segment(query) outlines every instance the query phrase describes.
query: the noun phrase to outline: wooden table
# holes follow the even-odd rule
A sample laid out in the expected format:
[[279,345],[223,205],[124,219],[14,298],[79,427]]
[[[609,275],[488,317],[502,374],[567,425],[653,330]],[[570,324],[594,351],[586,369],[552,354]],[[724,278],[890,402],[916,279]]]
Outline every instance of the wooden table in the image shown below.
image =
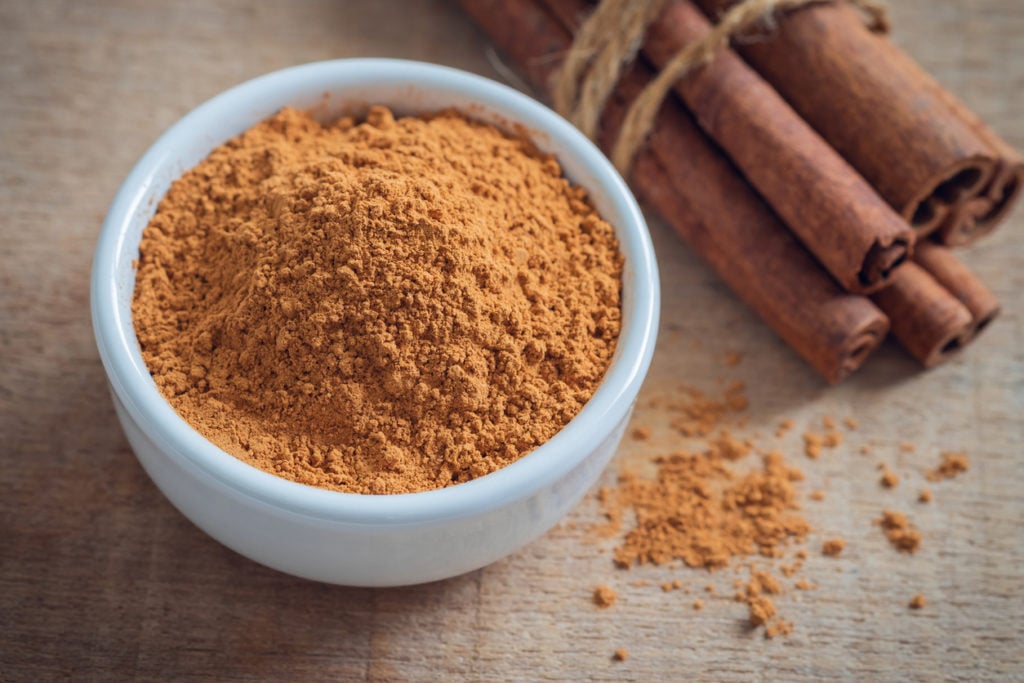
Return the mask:
[[[162,130],[197,104],[233,84],[280,67],[336,57],[387,56],[435,61],[497,78],[486,56],[487,42],[450,1],[257,3],[234,0],[143,3],[110,0],[102,2],[5,2],[0,8],[0,366],[0,676],[10,680],[84,679],[545,679],[674,680],[935,678],[1024,680],[1024,456],[1024,282],[1023,209],[997,234],[964,255],[1004,301],[1003,315],[966,355],[926,374],[891,343],[845,385],[828,389],[652,215],[665,295],[660,346],[636,421],[655,432],[650,443],[626,442],[605,481],[622,465],[679,447],[669,411],[648,407],[648,399],[670,396],[683,384],[715,391],[721,381],[746,380],[751,403],[748,431],[769,434],[780,419],[793,418],[798,426],[780,445],[808,476],[802,490],[825,489],[826,501],[804,505],[815,530],[804,575],[820,585],[816,592],[787,592],[778,604],[797,625],[793,636],[769,641],[743,626],[743,606],[715,597],[698,613],[683,593],[663,594],[655,585],[676,577],[697,588],[709,580],[703,573],[661,568],[616,571],[608,558],[612,542],[588,543],[584,527],[600,519],[597,503],[589,499],[561,526],[514,555],[470,575],[431,585],[391,590],[348,589],[305,582],[258,566],[207,538],[169,505],[136,463],[115,419],[89,324],[88,282],[91,254],[105,209],[130,167]],[[894,2],[895,38],[1017,147],[1024,148],[1024,9],[1018,0],[901,0]],[[803,458],[798,432],[827,414],[861,421],[840,449],[815,463]],[[925,534],[922,550],[912,557],[894,552],[871,522],[885,506],[906,510]],[[937,463],[939,449],[966,449],[973,464],[968,474],[937,486],[931,506],[914,503],[924,469]],[[616,607],[599,611],[589,600],[597,583],[609,583],[621,593]],[[844,535],[848,550],[836,560],[816,552],[828,535]],[[904,477],[891,492],[877,485],[880,461]],[[916,591],[928,596],[926,609],[911,612],[905,604]],[[743,354],[736,368],[720,362],[726,350]],[[610,659],[618,646],[632,653],[625,663]],[[868,441],[876,444],[870,457],[857,452]],[[914,454],[898,450],[904,440],[917,445]],[[711,580],[731,585],[728,572]]]

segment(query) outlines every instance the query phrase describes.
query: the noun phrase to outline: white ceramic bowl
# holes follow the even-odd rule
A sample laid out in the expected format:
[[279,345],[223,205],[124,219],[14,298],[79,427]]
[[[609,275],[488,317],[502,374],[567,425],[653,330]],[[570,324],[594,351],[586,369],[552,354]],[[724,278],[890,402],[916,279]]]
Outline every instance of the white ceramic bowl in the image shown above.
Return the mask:
[[[516,550],[553,526],[591,487],[617,448],[654,350],[659,304],[657,269],[649,234],[632,194],[604,156],[570,124],[534,100],[495,82],[449,68],[407,61],[367,59],[315,63],[279,71],[244,83],[206,102],[169,129],[138,162],[118,192],[102,229],[94,261],[91,285],[92,316],[99,351],[111,385],[117,415],[142,466],[174,506],[208,534],[246,557],[289,574],[327,582],[363,586],[405,585],[446,578],[484,566]],[[170,183],[205,157],[215,147],[287,105],[316,111],[328,119],[369,104],[385,104],[401,115],[455,107],[500,126],[522,124],[540,148],[556,154],[569,178],[588,189],[599,212],[615,227],[625,259],[622,332],[612,364],[602,384],[578,416],[549,441],[516,462],[487,476],[442,490],[389,496],[347,494],[301,485],[261,471],[220,450],[183,421],[159,393],[143,361],[134,332],[130,308],[140,236]]]

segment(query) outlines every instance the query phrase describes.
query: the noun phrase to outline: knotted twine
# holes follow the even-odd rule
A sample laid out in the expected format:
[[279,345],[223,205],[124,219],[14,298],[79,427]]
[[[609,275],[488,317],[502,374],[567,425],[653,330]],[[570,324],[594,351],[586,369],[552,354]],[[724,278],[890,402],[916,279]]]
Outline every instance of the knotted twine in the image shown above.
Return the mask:
[[[648,25],[657,17],[666,0],[602,0],[576,33],[573,44],[554,83],[553,102],[556,110],[572,122],[591,139],[595,138],[601,113],[618,80],[622,68],[631,62],[640,48]],[[677,80],[712,61],[719,52],[728,47],[730,40],[759,23],[772,25],[775,13],[833,0],[743,0],[727,10],[704,39],[684,46],[644,89],[629,107],[610,158],[621,174],[626,175],[635,154],[650,132],[662,101]],[[844,0],[864,13],[868,27],[873,31],[887,33],[890,26],[886,5],[882,0]]]

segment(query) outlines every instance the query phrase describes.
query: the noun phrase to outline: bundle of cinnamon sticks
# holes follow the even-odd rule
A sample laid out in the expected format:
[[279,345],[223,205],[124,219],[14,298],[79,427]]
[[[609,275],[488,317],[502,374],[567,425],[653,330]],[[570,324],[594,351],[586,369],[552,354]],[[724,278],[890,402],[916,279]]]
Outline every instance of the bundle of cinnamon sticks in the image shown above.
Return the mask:
[[[999,305],[990,290],[951,253],[949,247],[970,243],[991,231],[1005,216],[1024,188],[1024,159],[883,36],[871,32],[857,13],[839,1],[810,5],[780,16],[766,35],[742,42],[676,82],[674,95],[663,102],[648,140],[635,156],[628,177],[639,197],[653,207],[790,346],[832,383],[854,372],[890,331],[925,367],[938,364],[975,337],[998,313]],[[593,9],[592,0],[461,0],[464,7],[537,89],[547,97],[577,30]],[[601,116],[597,142],[606,152],[614,146],[628,109],[655,73],[684,47],[707,36],[712,20],[736,0],[668,0],[647,30],[640,56],[625,68]]]

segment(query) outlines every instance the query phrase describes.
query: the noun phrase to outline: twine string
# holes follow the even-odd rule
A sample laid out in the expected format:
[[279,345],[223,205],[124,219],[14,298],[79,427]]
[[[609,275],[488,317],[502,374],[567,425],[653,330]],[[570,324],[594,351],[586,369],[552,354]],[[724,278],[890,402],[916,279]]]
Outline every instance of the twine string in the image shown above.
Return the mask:
[[[601,113],[618,80],[621,69],[635,58],[648,25],[658,16],[665,0],[602,0],[576,33],[573,44],[554,83],[553,100],[556,110],[572,122],[591,139],[595,138]],[[611,159],[620,173],[626,174],[636,153],[652,130],[657,113],[664,98],[680,78],[707,64],[736,37],[756,25],[770,21],[776,13],[834,0],[743,0],[726,11],[702,40],[684,46],[647,85],[629,108],[612,151]],[[887,33],[890,26],[886,4],[880,0],[844,0],[864,13],[867,26],[874,31]]]

